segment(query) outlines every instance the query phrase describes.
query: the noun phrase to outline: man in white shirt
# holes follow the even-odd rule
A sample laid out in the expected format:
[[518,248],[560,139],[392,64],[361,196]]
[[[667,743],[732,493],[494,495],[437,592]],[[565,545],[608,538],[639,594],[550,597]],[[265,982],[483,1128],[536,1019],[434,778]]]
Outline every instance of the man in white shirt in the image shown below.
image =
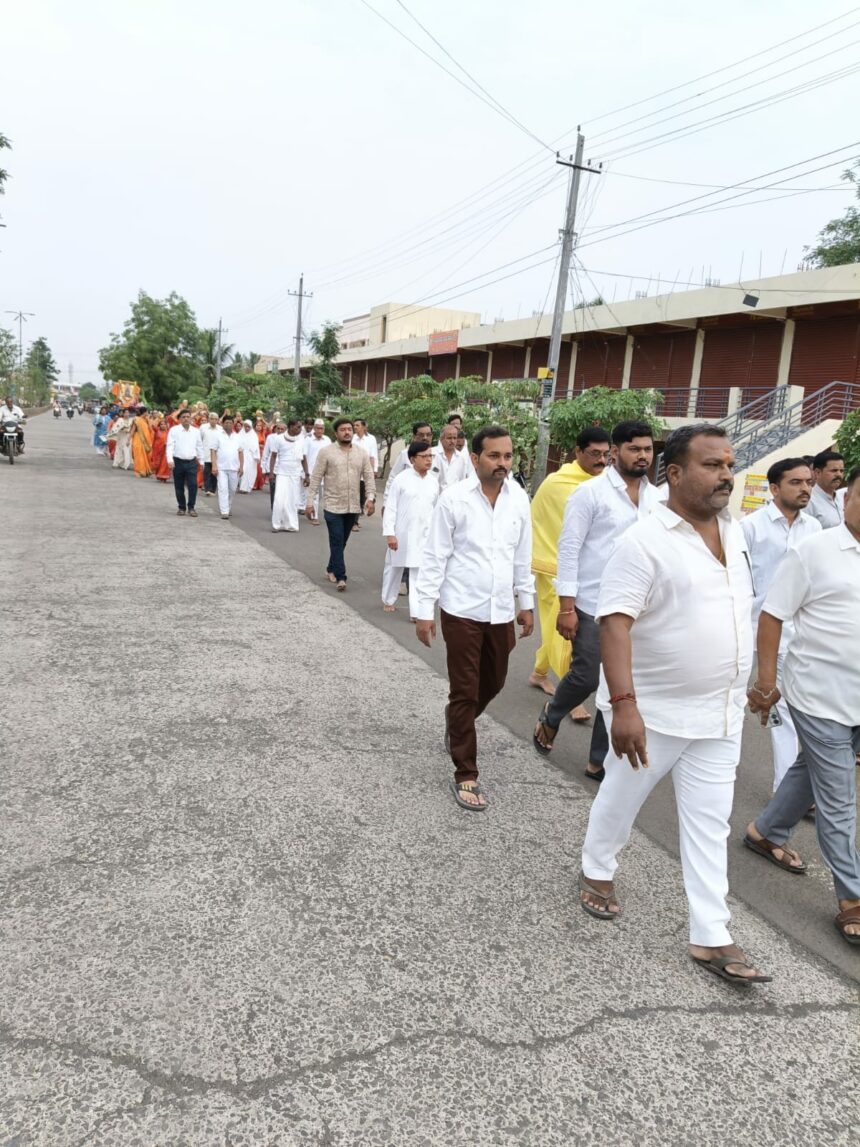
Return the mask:
[[[374,475],[378,475],[378,447],[376,437],[368,432],[366,420],[357,417],[354,421],[354,428],[353,447],[357,446],[365,450],[370,459]],[[366,497],[365,485],[362,481],[360,488],[360,499],[361,511],[363,516]],[[360,529],[360,523],[356,523],[355,529]]]
[[[757,634],[758,675],[748,694],[751,709],[764,720],[783,695],[787,700],[802,749],[765,810],[748,828],[744,844],[786,870],[798,874],[806,869],[797,853],[786,846],[792,832],[813,801],[816,809],[815,824],[821,854],[833,877],[839,910],[834,923],[846,942],[860,946],[860,857],[856,842],[856,757],[860,749],[860,470],[856,469],[849,474],[843,524],[807,538],[789,552],[777,572],[763,605]],[[791,620],[795,631],[788,648],[781,678],[777,669],[782,627]]]
[[274,471],[274,456],[277,447],[286,429],[286,422],[277,415],[273,420],[271,433],[267,436],[264,446],[260,465],[263,473],[269,483],[270,503],[270,509],[274,508],[274,502],[276,483]]
[[272,506],[272,532],[299,532],[299,499],[302,482],[307,485],[309,480],[307,459],[305,453],[305,444],[307,440],[302,437],[300,419],[289,419],[284,435],[277,435],[270,451],[270,465],[275,485],[275,494]]
[[199,429],[192,425],[191,409],[186,408],[181,411],[179,424],[172,426],[168,433],[166,445],[166,459],[168,467],[173,475],[174,485],[178,508],[177,516],[185,516],[186,512],[192,517],[197,517],[196,508],[198,465],[204,463],[205,459],[204,447]]
[[23,452],[24,446],[24,439],[23,426],[25,418],[23,410],[15,403],[10,395],[7,395],[0,409],[0,426],[7,421],[15,422],[17,426],[18,442],[19,452]]
[[[326,446],[331,445],[331,438],[325,434],[325,423],[323,419],[317,419],[312,422],[310,432],[306,434],[304,441],[304,449],[308,472],[312,472],[319,453]],[[319,507],[320,498],[324,496],[324,484],[321,484],[320,489],[314,500],[314,517],[310,520],[312,525],[319,526],[320,522]],[[362,508],[366,499],[366,489],[362,492],[365,483],[360,482],[360,497]],[[307,489],[303,487],[305,494]]]
[[727,510],[733,486],[734,453],[721,427],[702,424],[682,427],[667,436],[664,454],[670,498],[630,528],[617,543],[600,589],[597,611],[603,659],[598,705],[609,716],[612,747],[606,758],[606,777],[592,807],[582,853],[580,894],[583,910],[600,919],[615,919],[620,910],[613,882],[619,853],[627,842],[640,807],[662,777],[672,774],[678,812],[681,861],[690,914],[689,955],[700,965],[730,982],[765,981],[733,943],[728,930],[727,838],[744,716],[745,691],[752,662],[752,625],[753,582],[743,532]]
[[222,421],[223,433],[217,440],[215,446],[211,449],[210,458],[213,473],[216,477],[220,516],[224,520],[229,519],[233,500],[243,469],[243,456],[241,436],[233,433],[233,418],[226,414]]
[[244,419],[240,433],[244,462],[242,478],[237,491],[242,494],[250,494],[253,490],[257,479],[260,456],[259,440],[250,419]]
[[409,569],[410,579],[409,609],[411,619],[415,619],[417,604],[417,579],[419,566],[433,511],[440,492],[437,477],[431,471],[433,460],[432,449],[427,443],[411,443],[407,450],[412,469],[400,473],[392,484],[383,517],[382,529],[387,545],[382,584],[383,611],[395,612],[403,568]]
[[201,428],[201,437],[203,445],[205,458],[204,465],[204,492],[207,497],[215,495],[217,491],[217,477],[213,474],[211,459],[213,450],[217,450],[217,441],[223,430],[219,422],[217,413],[209,412],[207,424]]
[[814,457],[812,465],[815,482],[808,510],[820,523],[824,529],[834,528],[842,522],[842,514],[836,495],[843,482],[844,476],[844,460],[841,454],[832,450],[824,450]]
[[[602,474],[578,487],[567,501],[558,548],[556,589],[559,599],[557,630],[561,636],[573,643],[570,668],[544,706],[533,734],[533,745],[541,755],[548,755],[564,717],[581,705],[597,688],[600,666],[599,634],[595,616],[600,585],[615,542],[637,521],[649,515],[660,496],[646,476],[653,460],[653,431],[648,423],[624,420],[611,431],[611,461]],[[604,762],[609,746],[604,719],[599,710],[595,717],[585,776],[600,783],[604,776]]]
[[[772,501],[745,517],[741,523],[750,556],[755,590],[752,623],[755,631],[766,594],[775,574],[787,552],[805,538],[821,532],[821,524],[804,511],[810,501],[813,479],[811,468],[801,457],[780,460],[769,468],[767,475]],[[798,748],[797,738],[787,704],[782,700],[776,708],[777,720],[771,727],[775,790],[797,756]],[[779,671],[794,628],[788,624],[784,627],[779,656]]]
[[438,478],[440,489],[444,489],[470,476],[471,466],[468,460],[468,454],[457,452],[458,428],[455,424],[447,424],[441,432],[438,445],[433,449],[433,466]]
[[488,805],[478,782],[476,719],[504,686],[510,654],[515,644],[514,615],[521,627],[520,637],[528,637],[534,629],[534,580],[531,570],[531,523],[528,497],[517,484],[506,481],[513,462],[513,445],[509,432],[501,426],[486,426],[475,435],[472,445],[472,460],[476,475],[443,491],[434,510],[418,574],[415,605],[416,631],[419,640],[429,647],[436,636],[435,605],[440,602],[442,634],[446,643],[450,701],[446,707],[446,745],[456,769],[451,786],[457,804],[470,811],[483,812]]
[[[383,511],[390,487],[397,475],[407,469],[410,464],[408,458],[407,447],[404,447],[391,468],[383,495]],[[416,422],[412,429],[412,442],[424,442],[432,446],[433,432],[431,425],[425,422]]]

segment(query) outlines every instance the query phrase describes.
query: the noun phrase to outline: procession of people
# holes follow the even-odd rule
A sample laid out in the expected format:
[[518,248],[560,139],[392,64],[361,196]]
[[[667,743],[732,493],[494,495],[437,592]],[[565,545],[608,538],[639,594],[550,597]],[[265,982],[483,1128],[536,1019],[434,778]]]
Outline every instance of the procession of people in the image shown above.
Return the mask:
[[[771,500],[738,523],[727,510],[734,486],[732,445],[721,426],[694,423],[671,432],[662,447],[666,484],[653,486],[654,432],[646,421],[587,428],[578,436],[574,458],[545,480],[532,501],[513,477],[515,446],[506,427],[484,426],[466,447],[460,416],[454,413],[438,434],[422,421],[390,470],[381,498],[380,608],[393,614],[405,592],[418,641],[432,646],[438,615],[447,654],[449,696],[444,715],[444,742],[454,768],[449,787],[459,809],[485,814],[491,805],[481,781],[475,720],[503,689],[516,640],[531,636],[538,607],[540,638],[528,684],[546,695],[530,739],[540,756],[550,757],[563,719],[591,720],[583,703],[595,695],[597,708],[583,773],[598,786],[582,848],[578,902],[591,919],[614,922],[623,910],[614,876],[640,809],[659,780],[671,775],[678,809],[681,865],[690,911],[689,955],[700,967],[735,984],[770,980],[735,943],[729,931],[727,845],[746,706],[772,731],[775,796],[742,837],[747,848],[791,875],[804,875],[807,866],[788,841],[800,818],[814,816],[821,852],[834,877],[839,935],[860,946],[860,858],[856,846],[856,764],[860,755],[860,469],[845,476],[842,457],[830,449],[813,458],[786,457],[768,469]],[[94,420],[94,445],[120,468],[175,484],[178,515],[195,517],[198,492],[217,498],[221,519],[229,519],[236,494],[250,494],[269,483],[272,531],[296,533],[301,519],[328,527],[326,578],[341,594],[349,588],[345,549],[352,535],[376,510],[380,451],[365,422],[340,416],[327,434],[325,421],[256,414],[255,420],[183,405],[168,414],[135,408],[100,411]]]

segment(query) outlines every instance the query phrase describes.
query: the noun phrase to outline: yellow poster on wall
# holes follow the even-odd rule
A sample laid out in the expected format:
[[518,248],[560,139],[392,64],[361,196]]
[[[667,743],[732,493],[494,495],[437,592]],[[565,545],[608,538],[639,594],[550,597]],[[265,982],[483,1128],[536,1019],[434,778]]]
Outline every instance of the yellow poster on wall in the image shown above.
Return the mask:
[[766,474],[747,473],[741,505],[741,513],[745,515],[757,510],[769,500],[769,489]]

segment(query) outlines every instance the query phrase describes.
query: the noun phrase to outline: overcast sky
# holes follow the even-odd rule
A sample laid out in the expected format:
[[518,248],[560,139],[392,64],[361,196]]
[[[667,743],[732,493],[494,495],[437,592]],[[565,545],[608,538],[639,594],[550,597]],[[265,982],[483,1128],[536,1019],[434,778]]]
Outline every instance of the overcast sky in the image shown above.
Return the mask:
[[[564,0],[405,0],[408,9],[540,143],[479,101],[382,22],[361,0],[32,0],[4,7],[0,77],[0,127],[15,149],[0,156],[11,177],[0,203],[0,309],[33,311],[25,334],[46,336],[64,373],[72,361],[77,381],[97,381],[97,351],[123,323],[139,288],[160,298],[175,289],[189,301],[201,325],[225,324],[239,350],[288,353],[296,322],[292,290],[303,270],[311,292],[307,326],[360,313],[377,302],[438,302],[483,313],[485,321],[528,315],[547,306],[567,177],[544,144],[571,149],[576,123],[583,123],[587,158],[606,161],[604,175],[585,177],[580,218],[582,265],[571,290],[615,299],[706,274],[729,281],[794,269],[821,226],[853,201],[849,188],[772,198],[800,188],[833,188],[843,167],[860,153],[855,73],[740,118],[631,155],[655,136],[860,65],[860,9],[827,0],[724,0],[716,6],[671,0],[613,5]],[[731,185],[848,145],[852,148],[759,181],[789,180],[778,188],[734,200],[731,209],[695,214],[619,236],[598,230],[708,192],[653,180]],[[395,0],[367,1],[453,70],[457,70]],[[782,48],[625,111],[611,112],[791,39]],[[731,190],[677,209],[706,208]],[[658,108],[707,92],[658,114]]]

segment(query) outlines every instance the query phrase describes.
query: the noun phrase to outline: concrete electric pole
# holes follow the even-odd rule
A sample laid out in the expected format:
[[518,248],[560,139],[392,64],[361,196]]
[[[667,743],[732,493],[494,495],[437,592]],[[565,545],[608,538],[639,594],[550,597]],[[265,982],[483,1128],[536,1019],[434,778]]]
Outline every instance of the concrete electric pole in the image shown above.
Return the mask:
[[568,290],[568,281],[571,257],[575,239],[575,223],[581,171],[600,173],[598,169],[583,166],[584,136],[578,131],[575,154],[572,160],[557,159],[557,163],[570,167],[571,172],[564,227],[561,233],[561,252],[548,361],[543,384],[538,441],[534,471],[531,482],[531,495],[536,492],[546,473],[549,444],[549,413],[553,400],[560,355],[563,317]]
[[222,337],[222,320],[219,316],[216,347],[215,366],[215,381],[217,385],[221,380],[221,359]]
[[23,365],[23,344],[22,331],[23,323],[29,317],[35,317],[35,313],[29,312],[8,310],[4,312],[13,315],[19,326],[19,347],[18,366],[20,370]]
[[297,298],[297,321],[295,341],[295,358],[294,373],[297,381],[300,377],[301,350],[302,334],[302,304],[304,298],[313,298],[312,293],[305,293],[303,289],[303,273],[300,277],[298,292],[287,292]]

